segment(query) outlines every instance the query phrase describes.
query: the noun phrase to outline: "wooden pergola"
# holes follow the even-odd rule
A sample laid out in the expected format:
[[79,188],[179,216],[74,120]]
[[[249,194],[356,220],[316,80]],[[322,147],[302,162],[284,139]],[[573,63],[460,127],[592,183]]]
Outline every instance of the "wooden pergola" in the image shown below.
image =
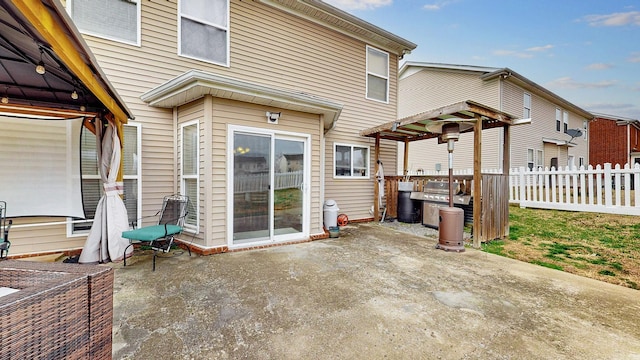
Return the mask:
[[[473,192],[476,199],[473,203],[473,226],[474,230],[473,243],[476,248],[480,246],[481,241],[485,240],[481,231],[481,223],[482,201],[485,200],[482,196],[481,154],[482,130],[502,127],[504,132],[503,143],[503,154],[502,175],[506,179],[509,171],[510,157],[510,126],[530,123],[530,119],[520,119],[508,114],[473,101],[467,100],[393,121],[361,131],[359,135],[375,138],[374,162],[376,173],[379,167],[378,163],[381,139],[392,140],[404,143],[404,173],[407,174],[409,143],[416,141],[439,137],[443,125],[449,122],[456,122],[466,125],[460,127],[460,132],[474,132],[474,141]],[[379,219],[379,187],[374,185],[374,218]],[[508,197],[501,196],[502,202],[508,207]],[[508,220],[505,226],[508,235]]]

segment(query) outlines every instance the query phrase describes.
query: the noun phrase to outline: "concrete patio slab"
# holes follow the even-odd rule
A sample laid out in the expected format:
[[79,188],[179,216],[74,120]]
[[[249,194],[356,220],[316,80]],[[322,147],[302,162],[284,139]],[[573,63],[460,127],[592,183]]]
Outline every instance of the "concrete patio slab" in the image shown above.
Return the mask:
[[118,359],[640,359],[640,292],[633,290],[469,249],[461,254],[434,249],[437,239],[412,235],[373,222],[342,227],[340,237],[300,244],[202,257],[183,255],[158,260],[156,272],[152,272],[150,255],[137,256],[124,267],[119,263],[109,265],[115,268],[113,354]]

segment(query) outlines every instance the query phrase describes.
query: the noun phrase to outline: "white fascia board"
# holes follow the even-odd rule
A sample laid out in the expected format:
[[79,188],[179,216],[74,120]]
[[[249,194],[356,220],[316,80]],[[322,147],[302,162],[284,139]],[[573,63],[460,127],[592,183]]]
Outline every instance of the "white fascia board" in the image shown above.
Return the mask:
[[292,110],[324,115],[325,122],[324,128],[328,130],[334,127],[343,108],[343,104],[337,103],[330,100],[301,92],[273,88],[258,84],[221,76],[198,70],[191,70],[150,90],[140,96],[141,100],[155,107],[173,108],[193,101],[206,95],[264,105],[270,105]]

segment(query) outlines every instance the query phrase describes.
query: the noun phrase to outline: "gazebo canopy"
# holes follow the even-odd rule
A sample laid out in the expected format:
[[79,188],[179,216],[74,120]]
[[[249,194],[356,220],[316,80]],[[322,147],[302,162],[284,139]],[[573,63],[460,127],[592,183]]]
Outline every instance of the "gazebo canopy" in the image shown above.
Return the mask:
[[0,111],[7,112],[35,112],[39,114],[46,109],[78,112],[83,113],[112,113],[117,124],[123,124],[134,117],[106,78],[93,55],[75,26],[58,0],[0,0],[0,67],[5,71],[0,71],[0,96],[2,100]]
[[[410,116],[367,129],[360,132],[362,136],[405,142],[410,142],[438,137],[443,124],[450,122],[461,122],[465,124],[471,124],[479,118],[482,122],[482,130],[509,125],[517,125],[530,122],[530,119],[520,119],[508,114],[473,101],[467,100]],[[460,132],[469,132],[474,131],[473,126],[461,126]]]

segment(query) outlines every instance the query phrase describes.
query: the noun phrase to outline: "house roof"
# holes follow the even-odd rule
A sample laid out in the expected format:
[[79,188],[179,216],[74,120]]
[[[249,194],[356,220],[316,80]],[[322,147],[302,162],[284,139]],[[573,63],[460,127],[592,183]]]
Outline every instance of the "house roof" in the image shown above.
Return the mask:
[[473,123],[479,118],[482,122],[482,130],[508,125],[517,125],[529,123],[531,119],[519,119],[509,114],[472,101],[467,100],[400,119],[361,131],[359,135],[369,137],[379,137],[383,139],[398,141],[409,142],[438,137],[444,124],[451,122],[457,122],[463,124],[460,129],[460,133],[473,131]]
[[[24,0],[18,1],[0,0],[0,89],[0,95],[9,102],[1,106],[5,112],[21,107],[25,109],[32,107],[80,111],[83,106],[84,111],[98,113],[106,111],[111,113],[123,124],[134,117],[103,74],[94,57],[75,26],[58,0]],[[41,61],[44,65],[45,73],[41,75],[34,70]],[[76,91],[79,99],[73,99],[71,94]]]
[[288,90],[273,88],[258,84],[230,78],[199,70],[190,70],[152,89],[141,95],[142,100],[152,106],[170,108],[186,104],[207,95],[285,109],[324,115],[324,128],[328,131],[334,127],[342,111],[343,105],[333,101],[305,93]]
[[500,77],[517,85],[527,90],[534,92],[538,95],[566,109],[576,113],[580,116],[591,120],[595,116],[587,111],[561,97],[540,85],[532,81],[520,74],[508,68],[482,67],[482,66],[446,64],[422,62],[405,62],[401,67],[399,71],[399,77],[402,78],[426,68],[433,69],[439,69],[453,71],[466,71],[479,73],[481,80],[488,81]]
[[377,46],[400,56],[408,54],[417,47],[417,45],[405,39],[363,20],[333,6],[319,0],[257,0],[264,3],[328,27],[352,37],[358,38],[369,44]]

